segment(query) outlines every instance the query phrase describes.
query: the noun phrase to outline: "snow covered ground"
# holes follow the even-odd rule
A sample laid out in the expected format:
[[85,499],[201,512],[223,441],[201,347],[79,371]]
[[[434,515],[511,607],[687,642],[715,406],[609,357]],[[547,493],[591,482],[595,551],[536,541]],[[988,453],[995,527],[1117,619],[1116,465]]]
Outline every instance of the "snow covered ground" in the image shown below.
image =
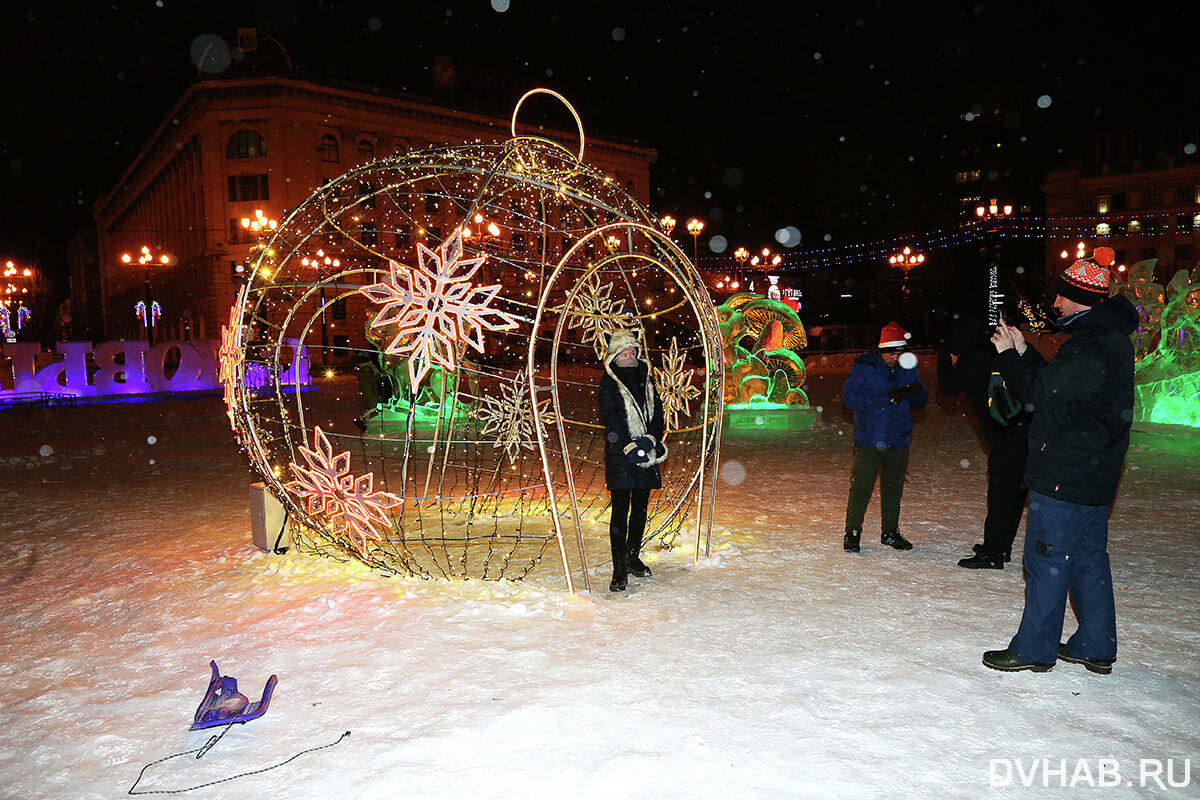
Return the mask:
[[[347,739],[268,771],[188,793],[204,798],[890,798],[895,797],[1200,796],[1200,569],[1200,434],[1137,433],[1110,527],[1121,653],[1111,677],[1063,663],[1047,674],[993,672],[980,665],[982,650],[1006,646],[1023,606],[1020,568],[970,572],[954,564],[981,538],[986,461],[962,403],[936,398],[919,420],[901,521],[913,551],[887,551],[866,535],[861,555],[844,554],[839,547],[850,456],[850,420],[836,400],[844,373],[813,355],[809,389],[825,414],[809,433],[729,433],[721,457],[745,467],[745,482],[721,485],[714,555],[695,564],[689,548],[647,555],[655,577],[632,582],[629,593],[568,596],[552,568],[523,583],[448,583],[380,577],[352,564],[260,553],[250,545],[246,467],[228,432],[218,396],[3,413],[0,422],[0,493],[5,511],[0,546],[0,671],[7,694],[0,708],[0,798],[111,798],[125,795],[145,763],[204,744],[211,733],[186,731],[216,661],[252,700],[273,672],[280,679],[268,714],[230,732],[200,761],[189,755],[151,767],[138,790],[179,789],[277,765],[302,750]],[[867,531],[879,528],[874,498]]]

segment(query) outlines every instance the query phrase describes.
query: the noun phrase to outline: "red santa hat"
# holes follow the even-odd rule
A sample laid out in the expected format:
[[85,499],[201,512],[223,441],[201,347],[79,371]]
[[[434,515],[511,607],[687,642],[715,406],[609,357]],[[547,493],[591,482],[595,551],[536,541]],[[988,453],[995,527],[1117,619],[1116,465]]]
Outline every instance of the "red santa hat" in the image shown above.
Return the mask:
[[1109,247],[1100,247],[1095,249],[1090,259],[1078,259],[1056,279],[1055,290],[1058,295],[1087,306],[1094,306],[1107,299],[1109,294],[1110,273],[1108,267],[1115,261],[1115,252]]
[[898,350],[906,348],[910,334],[903,329],[898,323],[891,321],[882,328],[878,349],[883,350]]

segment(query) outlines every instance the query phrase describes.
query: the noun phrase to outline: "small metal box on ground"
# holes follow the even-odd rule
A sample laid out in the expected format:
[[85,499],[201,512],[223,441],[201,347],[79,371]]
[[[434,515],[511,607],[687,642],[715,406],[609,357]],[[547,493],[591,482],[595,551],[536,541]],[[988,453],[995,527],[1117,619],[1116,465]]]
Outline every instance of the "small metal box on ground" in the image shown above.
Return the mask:
[[253,544],[264,551],[273,552],[278,548],[286,548],[290,546],[287,515],[282,505],[268,490],[263,482],[249,484],[250,513]]

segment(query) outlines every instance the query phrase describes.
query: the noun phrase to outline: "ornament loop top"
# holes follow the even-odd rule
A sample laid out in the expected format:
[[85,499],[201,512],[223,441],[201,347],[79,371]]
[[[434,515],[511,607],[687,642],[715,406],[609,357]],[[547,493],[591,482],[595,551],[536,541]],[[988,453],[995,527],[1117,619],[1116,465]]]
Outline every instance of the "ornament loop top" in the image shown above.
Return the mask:
[[576,159],[582,163],[585,144],[585,137],[581,119],[571,103],[562,95],[552,90],[543,88],[535,88],[525,93],[518,101],[514,109],[511,122],[511,131],[513,138],[517,137],[516,127],[518,114],[522,105],[526,99],[535,94],[547,94],[558,99],[564,104],[575,120],[579,133],[579,149]]

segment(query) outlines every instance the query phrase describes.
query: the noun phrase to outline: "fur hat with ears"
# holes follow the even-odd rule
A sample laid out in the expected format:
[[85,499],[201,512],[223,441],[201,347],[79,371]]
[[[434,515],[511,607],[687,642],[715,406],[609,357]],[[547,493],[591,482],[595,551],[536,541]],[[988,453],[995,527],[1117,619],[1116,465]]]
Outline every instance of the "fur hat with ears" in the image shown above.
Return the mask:
[[1115,261],[1115,252],[1109,247],[1099,247],[1094,250],[1091,259],[1078,259],[1056,279],[1054,287],[1057,294],[1085,306],[1095,306],[1108,298],[1110,275],[1108,267]]
[[639,360],[642,360],[642,345],[635,332],[623,329],[619,329],[606,334],[606,344],[604,358],[606,369],[619,353],[631,346],[636,348]]

